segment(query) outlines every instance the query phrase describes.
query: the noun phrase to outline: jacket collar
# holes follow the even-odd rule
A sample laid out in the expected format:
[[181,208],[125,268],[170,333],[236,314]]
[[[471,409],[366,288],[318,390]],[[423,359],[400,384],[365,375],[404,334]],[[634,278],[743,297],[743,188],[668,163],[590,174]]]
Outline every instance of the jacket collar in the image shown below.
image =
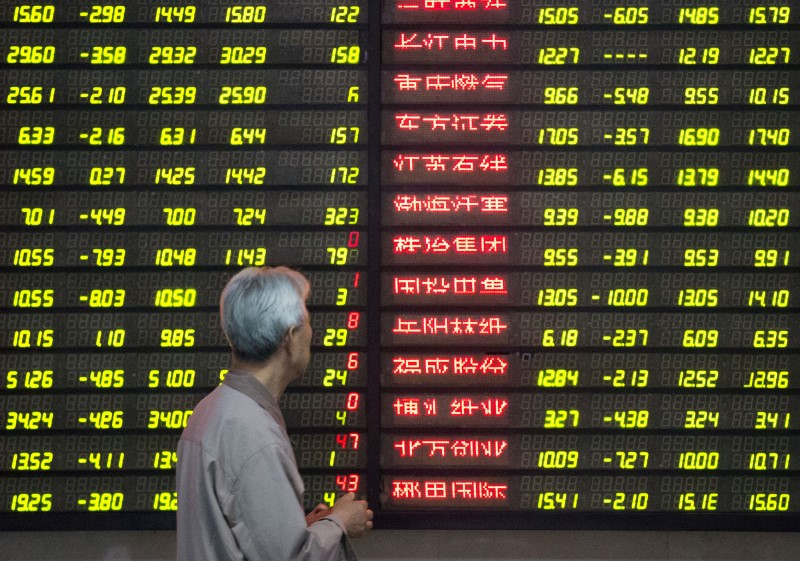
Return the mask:
[[258,381],[254,376],[243,370],[231,369],[226,375],[222,383],[227,386],[251,398],[270,414],[279,424],[285,431],[285,423],[278,404],[276,400],[263,384]]

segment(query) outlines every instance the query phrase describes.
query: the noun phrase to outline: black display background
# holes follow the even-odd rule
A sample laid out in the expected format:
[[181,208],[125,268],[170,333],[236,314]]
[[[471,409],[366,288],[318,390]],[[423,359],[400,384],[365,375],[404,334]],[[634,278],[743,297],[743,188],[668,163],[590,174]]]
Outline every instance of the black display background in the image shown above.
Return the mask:
[[[381,509],[380,422],[370,422],[367,427],[368,459],[366,497],[376,512],[376,528],[507,529],[551,528],[556,529],[624,529],[651,530],[659,529],[688,530],[712,529],[723,530],[797,530],[798,515],[761,515],[730,513],[711,515],[707,513],[688,514],[678,513],[602,513],[594,512],[566,513],[471,511],[448,509],[415,510],[398,512]],[[382,96],[379,86],[382,66],[379,55],[381,47],[381,22],[388,23],[389,19],[377,9],[377,3],[371,3],[369,12],[368,47],[369,98],[367,108],[370,125],[368,151],[370,193],[367,232],[367,269],[369,302],[366,358],[369,374],[366,391],[368,418],[375,420],[380,418],[382,388],[379,373],[381,369],[381,310],[375,303],[381,300],[381,275],[388,272],[381,265],[382,244],[380,186],[382,180],[380,134]],[[0,513],[0,527],[7,530],[22,529],[167,529],[174,527],[174,515],[166,513],[132,513],[22,514]],[[781,433],[781,435],[795,436],[797,431]],[[431,109],[427,104],[420,111]],[[436,27],[448,22],[438,21]],[[550,70],[544,66],[535,70]]]

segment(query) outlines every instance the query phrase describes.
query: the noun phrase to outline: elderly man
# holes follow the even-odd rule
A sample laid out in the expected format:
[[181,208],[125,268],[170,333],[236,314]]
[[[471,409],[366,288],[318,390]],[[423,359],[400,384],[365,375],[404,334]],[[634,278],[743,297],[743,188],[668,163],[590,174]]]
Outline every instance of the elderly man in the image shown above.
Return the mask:
[[179,561],[224,561],[355,560],[349,537],[359,536],[372,526],[372,512],[364,501],[356,501],[352,493],[341,497],[331,509],[321,504],[306,518],[302,506],[303,485],[277,401],[289,383],[303,374],[310,359],[311,328],[305,302],[310,288],[302,274],[284,267],[245,269],[234,276],[223,290],[220,303],[221,326],[232,348],[233,365],[223,382],[198,404],[179,442],[177,472],[178,511],[177,520],[177,557]]

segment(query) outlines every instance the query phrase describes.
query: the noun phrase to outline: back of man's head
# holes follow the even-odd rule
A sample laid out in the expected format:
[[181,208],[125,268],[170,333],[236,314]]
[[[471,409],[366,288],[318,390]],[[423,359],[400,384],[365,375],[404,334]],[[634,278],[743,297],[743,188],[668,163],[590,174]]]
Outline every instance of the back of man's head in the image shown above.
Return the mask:
[[275,353],[289,329],[303,325],[307,312],[304,304],[310,290],[308,281],[301,273],[285,267],[265,268],[250,267],[237,273],[224,288],[220,300],[220,320],[222,329],[231,346],[234,356],[237,360],[249,363],[262,363]]

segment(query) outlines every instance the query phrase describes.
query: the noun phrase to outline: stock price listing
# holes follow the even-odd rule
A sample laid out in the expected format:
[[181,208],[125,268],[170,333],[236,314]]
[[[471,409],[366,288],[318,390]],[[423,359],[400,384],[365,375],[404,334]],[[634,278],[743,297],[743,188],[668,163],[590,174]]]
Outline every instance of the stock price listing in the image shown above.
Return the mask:
[[64,525],[168,527],[174,523],[176,444],[197,402],[224,379],[230,361],[217,314],[219,291],[242,266],[296,266],[310,279],[313,359],[306,374],[287,391],[281,402],[307,492],[306,508],[333,501],[344,492],[367,493],[368,161],[367,2],[292,2],[212,1],[157,3],[141,0],[98,2],[20,2],[0,6],[0,147],[0,175],[4,190],[0,221],[3,230],[0,347],[0,516],[4,527],[42,527],[55,515]]
[[311,281],[312,359],[307,373],[288,389],[281,402],[310,508],[350,491],[371,502],[378,527],[539,528],[659,528],[791,529],[800,518],[800,383],[798,376],[800,248],[800,10],[788,0],[593,0],[205,0],[157,3],[140,0],[13,1],[0,6],[0,229],[0,423],[0,527],[39,529],[57,518],[66,527],[169,527],[174,524],[176,443],[197,402],[224,379],[229,363],[216,308],[221,287],[241,267],[287,265],[300,269]]
[[641,525],[644,519],[697,527],[768,526],[798,513],[798,397],[797,346],[798,234],[797,89],[797,7],[781,1],[686,2],[385,0],[382,4],[380,249],[381,507],[411,525],[425,511],[499,527]]

